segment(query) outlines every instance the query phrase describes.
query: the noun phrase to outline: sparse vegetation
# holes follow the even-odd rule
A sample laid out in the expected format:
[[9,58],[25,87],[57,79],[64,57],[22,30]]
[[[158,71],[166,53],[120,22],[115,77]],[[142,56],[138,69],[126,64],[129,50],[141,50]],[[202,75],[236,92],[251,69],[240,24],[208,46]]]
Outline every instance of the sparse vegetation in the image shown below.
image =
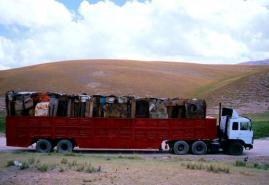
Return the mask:
[[122,156],[124,155],[119,155],[118,158],[123,159],[129,159],[138,160],[143,159],[141,157],[137,155],[133,155],[129,156],[130,155]]
[[269,170],[269,164],[267,163],[251,162],[249,162],[238,160],[236,162],[235,160],[234,166],[239,167],[253,168],[258,169]]
[[254,136],[257,140],[257,138],[268,137],[269,135],[269,112],[265,112],[265,113],[256,114],[252,115],[247,115],[253,119],[253,126],[254,132]]
[[80,156],[82,155],[72,152],[68,153],[63,154],[66,156]]
[[220,89],[221,87],[225,87],[225,86],[234,82],[239,81],[245,77],[252,75],[258,72],[259,71],[251,71],[247,72],[235,75],[227,76],[226,76],[222,79],[218,80],[220,81],[215,81],[207,85],[203,86],[198,89],[193,94],[193,96],[198,97],[204,96],[208,94],[209,93],[213,92],[217,89]]
[[67,165],[70,167],[72,167],[77,166],[78,162],[77,164],[77,160],[73,160],[72,162]]
[[246,166],[246,162],[244,161],[238,160],[235,162],[235,166],[244,167]]
[[9,167],[14,165],[14,161],[12,160],[8,160],[6,164],[6,167]]
[[0,112],[0,132],[5,132],[5,118],[4,114]]
[[30,165],[34,165],[36,161],[35,158],[32,157],[27,160],[29,164]]
[[69,161],[65,158],[64,157],[61,161],[62,164],[67,164],[68,162]]
[[29,168],[30,165],[29,164],[27,161],[24,161],[20,164],[22,164],[19,168],[22,170]]
[[37,166],[37,169],[41,172],[47,172],[49,167],[47,164],[41,164]]
[[86,165],[85,172],[90,173],[102,172],[101,171],[101,166],[100,166],[97,168],[93,166],[89,163],[89,164]]
[[[194,184],[200,184],[193,178],[202,175],[204,178],[215,179],[228,179],[227,175],[239,179],[241,183],[248,181],[252,184],[256,181],[248,177],[257,175],[264,179],[259,179],[259,184],[266,184],[268,180],[268,171],[261,170],[269,167],[268,163],[259,161],[247,162],[245,166],[239,167],[235,166],[236,161],[233,163],[225,161],[212,161],[210,157],[205,156],[196,158],[192,158],[183,156],[177,157],[178,156],[167,157],[157,155],[151,157],[149,156],[145,157],[138,154],[134,155],[130,154],[98,154],[98,155],[89,153],[81,154],[79,157],[75,156],[66,156],[63,154],[53,153],[50,155],[35,153],[24,152],[18,153],[0,153],[0,169],[5,173],[0,173],[0,184],[7,184],[5,180],[9,178],[9,182],[14,182],[14,170],[20,170],[13,165],[14,159],[21,162],[25,161],[29,167],[26,173],[20,171],[16,177],[16,181],[21,178],[29,178],[29,182],[34,183],[30,178],[33,174],[38,178],[40,183],[46,184],[49,177],[52,184],[57,184],[67,182],[72,182],[72,184],[82,184],[82,179],[86,179],[97,184],[125,184],[130,177],[136,181],[132,184],[152,184],[163,181],[165,177],[180,173],[180,175],[166,180],[167,184],[184,184],[183,175],[191,179],[188,181]],[[45,176],[41,173],[52,173],[56,176]],[[209,181],[209,183],[217,184],[220,182],[215,182]],[[224,184],[228,184],[232,181],[225,181]],[[241,161],[236,163],[240,165]],[[138,158],[140,160],[133,160]]]
[[230,173],[230,168],[227,166],[220,164],[208,163],[197,161],[199,162],[193,161],[189,162],[186,162],[182,163],[182,166],[186,167],[187,169],[196,170],[204,170],[215,173]]
[[79,172],[80,172],[84,171],[85,165],[83,164],[81,164],[77,166],[75,170]]
[[[40,163],[40,160],[36,160],[35,158],[31,157],[23,161],[17,161],[19,169],[24,170],[22,169],[32,168],[36,169],[41,172],[46,172],[53,169],[58,168],[59,172],[64,172],[67,167],[68,167],[69,170],[72,170],[80,172],[91,173],[101,172],[101,166],[95,167],[89,162],[84,162],[78,163],[78,161],[76,160],[71,161],[73,162],[69,162],[68,159],[64,158],[59,162],[61,163],[49,163],[51,164],[44,163]],[[17,166],[14,164],[14,160],[8,160],[5,166],[8,167],[13,166]]]

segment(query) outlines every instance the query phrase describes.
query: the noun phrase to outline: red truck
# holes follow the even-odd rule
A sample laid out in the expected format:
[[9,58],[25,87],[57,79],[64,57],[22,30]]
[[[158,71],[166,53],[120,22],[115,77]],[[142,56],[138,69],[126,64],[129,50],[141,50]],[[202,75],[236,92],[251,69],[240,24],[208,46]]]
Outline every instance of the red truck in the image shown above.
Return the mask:
[[71,152],[75,147],[86,148],[119,149],[161,149],[161,145],[164,141],[169,147],[171,152],[179,155],[186,154],[190,152],[194,154],[205,154],[209,152],[222,150],[231,154],[238,155],[242,154],[244,148],[249,149],[253,148],[253,137],[252,124],[250,119],[241,117],[232,109],[223,108],[221,117],[220,126],[217,125],[217,119],[209,117],[201,118],[115,118],[93,117],[60,117],[56,116],[52,117],[46,116],[16,116],[8,115],[6,118],[6,128],[7,146],[12,146],[27,147],[35,143],[37,152],[51,152],[56,146],[58,152]]

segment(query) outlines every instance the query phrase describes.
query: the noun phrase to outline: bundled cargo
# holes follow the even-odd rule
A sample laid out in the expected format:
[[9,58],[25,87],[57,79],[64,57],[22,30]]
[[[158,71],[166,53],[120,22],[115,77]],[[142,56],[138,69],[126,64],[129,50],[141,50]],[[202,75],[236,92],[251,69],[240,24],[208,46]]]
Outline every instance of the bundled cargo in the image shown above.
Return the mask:
[[93,95],[91,98],[91,106],[92,108],[91,117],[104,117],[104,109],[106,102],[106,97],[101,95]]
[[104,117],[109,118],[130,118],[131,116],[131,104],[130,97],[117,97],[112,95],[107,97],[106,98],[106,103],[104,107]]
[[33,116],[35,112],[35,106],[38,102],[38,94],[35,92],[17,92],[11,91],[6,94],[6,106],[7,114],[10,115],[22,116],[26,116],[28,115]]
[[149,104],[149,110],[150,118],[168,118],[168,114],[166,104],[166,100],[164,99],[151,98]]
[[49,114],[49,102],[39,102],[41,103],[37,103],[37,105],[35,107],[35,116],[48,116]]
[[206,116],[206,104],[205,100],[199,99],[188,99],[185,104],[186,110],[186,118],[205,118]]
[[166,104],[166,99],[156,98],[137,98],[136,101],[136,117],[141,118],[168,118],[168,116]]
[[136,98],[135,100],[135,104],[136,110],[135,117],[140,118],[149,118],[149,98]]
[[173,99],[168,99],[166,102],[166,104],[168,112],[168,117],[171,118],[205,118],[206,116],[206,104],[205,100],[199,99],[183,99],[175,98]]
[[90,96],[86,95],[87,94],[83,94],[81,95],[74,95],[66,97],[66,99],[62,99],[63,103],[63,107],[66,107],[66,115],[69,117],[91,117],[90,112]]
[[119,96],[109,95],[111,96],[96,95],[90,96],[86,94],[74,95],[69,95],[57,93],[18,92],[11,91],[6,94],[6,103],[8,115],[15,116],[34,116],[67,117],[93,117],[116,118],[151,118],[162,119],[173,118],[190,119],[205,118],[206,112],[206,104],[204,100],[198,99],[183,99],[175,98],[171,99],[163,98],[145,97],[123,96]]
[[172,98],[174,99],[170,99],[166,100],[166,105],[169,119],[170,118],[186,118],[186,106],[185,108],[186,103],[186,99]]

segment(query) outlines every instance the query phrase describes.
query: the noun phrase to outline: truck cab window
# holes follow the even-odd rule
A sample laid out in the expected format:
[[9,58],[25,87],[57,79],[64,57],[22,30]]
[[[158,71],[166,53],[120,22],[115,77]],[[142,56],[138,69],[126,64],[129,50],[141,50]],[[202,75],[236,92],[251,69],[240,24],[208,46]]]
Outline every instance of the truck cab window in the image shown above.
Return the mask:
[[233,122],[232,129],[233,130],[238,130],[238,122]]
[[249,130],[249,126],[248,122],[240,122],[240,130]]

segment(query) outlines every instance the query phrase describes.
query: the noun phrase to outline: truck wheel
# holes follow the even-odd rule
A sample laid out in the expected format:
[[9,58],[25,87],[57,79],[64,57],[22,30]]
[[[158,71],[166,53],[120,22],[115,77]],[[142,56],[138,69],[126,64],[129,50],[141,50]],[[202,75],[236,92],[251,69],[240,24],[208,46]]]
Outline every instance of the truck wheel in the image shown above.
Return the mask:
[[234,142],[230,144],[229,147],[229,154],[232,155],[241,155],[243,152],[243,146],[238,142]]
[[187,154],[189,150],[189,146],[187,142],[183,141],[178,141],[174,143],[173,150],[175,154],[180,155]]
[[52,145],[50,141],[45,139],[39,139],[37,142],[36,147],[36,151],[42,153],[47,153],[51,151],[52,149]]
[[73,148],[73,145],[71,141],[67,140],[63,139],[65,140],[60,140],[57,144],[57,151],[60,153],[68,153],[72,152]]
[[195,141],[192,145],[192,153],[198,155],[202,155],[207,153],[207,146],[205,142],[201,141]]

